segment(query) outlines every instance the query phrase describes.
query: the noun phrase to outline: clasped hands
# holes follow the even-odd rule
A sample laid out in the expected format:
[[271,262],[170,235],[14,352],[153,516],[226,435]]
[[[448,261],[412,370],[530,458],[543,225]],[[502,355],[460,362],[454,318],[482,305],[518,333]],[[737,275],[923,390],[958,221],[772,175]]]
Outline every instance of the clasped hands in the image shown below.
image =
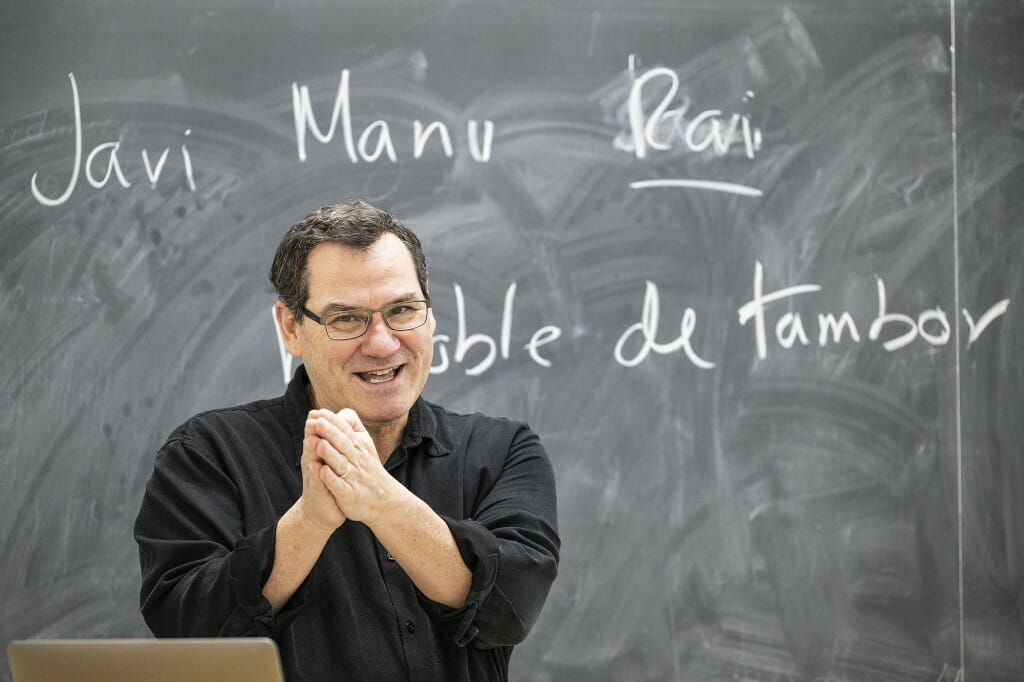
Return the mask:
[[370,434],[366,430],[355,411],[347,408],[337,413],[324,409],[310,410],[305,425],[301,461],[303,492],[300,502],[304,516],[322,530],[333,531],[348,518],[370,524],[385,510],[398,482],[385,470]]

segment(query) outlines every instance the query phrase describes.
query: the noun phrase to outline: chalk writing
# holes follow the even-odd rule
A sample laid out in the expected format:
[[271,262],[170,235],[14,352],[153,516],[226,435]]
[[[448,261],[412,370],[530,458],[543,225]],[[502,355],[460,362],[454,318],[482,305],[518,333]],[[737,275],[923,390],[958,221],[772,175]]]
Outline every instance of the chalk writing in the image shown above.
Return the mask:
[[288,352],[285,345],[282,332],[275,312],[275,306],[271,306],[270,310],[273,321],[278,348],[280,362],[283,374],[283,381],[286,386],[292,377],[293,370],[292,357]]
[[669,188],[673,187],[684,188],[702,189],[746,196],[758,197],[764,195],[760,189],[734,183],[704,180],[672,179],[661,179],[657,180],[633,181],[629,186],[634,189],[655,188]]
[[[456,302],[457,332],[453,357],[455,363],[462,365],[473,347],[482,347],[485,352],[484,358],[464,370],[467,376],[476,376],[484,373],[493,365],[500,352],[500,357],[506,360],[510,358],[511,333],[517,284],[513,281],[507,289],[504,299],[499,340],[497,345],[493,337],[481,333],[467,334],[465,303],[461,287],[457,283],[453,284]],[[539,348],[553,342],[561,337],[561,329],[555,326],[547,325],[535,331],[524,348],[535,363],[546,368],[551,366],[551,361],[540,355]],[[451,341],[450,335],[440,334],[434,337],[435,350],[440,359],[439,364],[432,366],[430,372],[436,374],[447,372],[450,365],[447,348]]]
[[[107,185],[113,176],[123,188],[129,188],[132,184],[125,175],[119,157],[121,141],[109,141],[96,145],[87,155],[84,166],[86,179],[90,185],[96,189],[102,189]],[[74,150],[72,166],[69,181],[63,192],[57,197],[46,196],[38,185],[38,172],[34,173],[31,179],[31,190],[35,199],[44,206],[59,206],[69,199],[76,188],[82,167],[83,138],[82,131],[82,114],[79,92],[74,73],[69,73],[72,93],[74,125]],[[142,149],[141,158],[151,187],[155,188],[171,148],[165,147],[155,166],[151,165],[147,149]],[[180,148],[181,158],[187,182],[190,190],[195,191],[196,187],[191,157],[186,147],[183,143]],[[105,167],[102,176],[98,177],[95,171],[96,163],[102,168],[105,159]],[[191,128],[184,132],[185,137],[191,134]]]
[[[709,362],[699,357],[693,349],[690,340],[696,326],[696,313],[692,308],[686,307],[681,320],[679,337],[669,343],[659,343],[655,340],[658,334],[660,311],[658,287],[649,280],[646,285],[641,321],[632,325],[621,335],[614,348],[614,359],[622,366],[633,367],[643,362],[651,351],[664,355],[673,353],[682,348],[686,356],[696,366],[705,369],[715,368],[715,363]],[[624,349],[631,337],[637,333],[643,338],[640,347],[632,357],[625,357]]]
[[[682,351],[693,365],[702,369],[713,369],[717,364],[699,356],[694,350],[692,340],[697,323],[697,313],[690,307],[685,308],[681,321],[679,337],[667,343],[658,342],[660,313],[659,290],[655,283],[648,281],[646,285],[640,321],[627,328],[618,339],[613,350],[614,361],[625,367],[634,367],[645,361],[651,352],[666,355]],[[881,277],[876,277],[877,313],[870,323],[867,340],[878,342],[886,333],[887,339],[881,342],[884,349],[890,352],[906,347],[919,338],[933,346],[945,346],[951,338],[951,324],[945,312],[939,307],[923,310],[916,317],[902,313],[889,312],[885,284]],[[756,356],[762,360],[768,358],[769,332],[766,311],[770,304],[788,301],[798,296],[819,293],[823,287],[815,284],[803,284],[786,287],[765,293],[763,265],[757,260],[754,267],[753,296],[737,310],[741,327],[752,321],[755,338]],[[854,344],[862,341],[856,321],[848,311],[842,311],[837,315],[831,312],[817,313],[817,346],[842,343],[845,338]],[[775,321],[773,338],[779,347],[786,349],[813,344],[807,323],[799,312],[786,311]],[[1006,313],[1010,302],[1008,297],[991,306],[976,322],[966,307],[961,312],[968,325],[968,348],[998,318]],[[634,337],[640,337],[640,344],[631,355],[626,350]]]
[[1009,123],[1011,127],[1018,131],[1024,131],[1024,93],[1022,93],[1017,96],[1012,105],[1009,119]]
[[[889,312],[885,284],[881,277],[876,276],[877,312],[870,325],[868,335],[869,341],[878,341],[884,334],[899,334],[882,342],[883,348],[890,352],[906,347],[919,337],[930,345],[943,346],[949,342],[951,335],[951,324],[946,314],[940,306],[922,311],[916,317],[903,313]],[[812,294],[822,290],[817,284],[807,284],[788,287],[765,294],[763,290],[763,265],[757,260],[755,267],[752,299],[738,309],[739,321],[741,325],[754,320],[756,350],[759,360],[768,357],[765,312],[767,304],[783,301],[804,294]],[[860,333],[852,316],[844,310],[837,319],[833,313],[818,313],[817,318],[819,328],[818,345],[824,347],[830,340],[839,344],[845,332],[853,342],[861,342]],[[803,318],[799,313],[787,312],[775,323],[775,339],[785,350],[799,344],[807,347],[810,343]],[[988,309],[977,322],[966,308],[961,311],[968,323],[969,331],[968,345],[972,344],[993,321],[1007,311],[1010,299],[1004,299]]]
[[[512,340],[513,316],[517,291],[517,283],[513,282],[507,287],[503,302],[501,322],[498,339],[483,333],[468,334],[467,317],[463,291],[459,283],[453,283],[456,305],[456,336],[452,358],[449,358],[448,347],[453,342],[450,335],[442,333],[433,335],[435,356],[440,360],[430,368],[430,374],[443,374],[452,367],[452,361],[457,365],[469,365],[463,370],[467,376],[478,376],[489,370],[498,359],[509,360],[512,354]],[[549,359],[541,355],[541,348],[559,339],[563,333],[558,326],[545,325],[533,332],[528,343],[522,347],[533,362],[544,368],[553,366]],[[293,372],[293,358],[286,350],[279,325],[271,307],[271,311],[284,383],[288,384]],[[483,357],[479,357],[479,352],[473,349],[483,350]],[[471,355],[474,359],[473,365],[467,360]]]
[[976,323],[971,314],[966,308],[961,311],[969,327],[968,348],[978,339],[981,334],[993,321],[1007,312],[1010,301],[1010,299],[1004,299],[991,306]]
[[767,355],[764,313],[764,306],[769,303],[785,299],[793,296],[820,291],[821,287],[817,285],[800,285],[786,288],[767,294],[763,294],[763,266],[758,260],[755,264],[754,287],[754,296],[752,300],[741,307],[738,312],[740,325],[745,325],[752,317],[755,321],[755,335],[758,358],[764,359]]
[[[771,341],[784,350],[808,346],[863,342],[859,324],[848,311],[817,313],[809,323],[800,312],[785,311],[770,325],[768,311],[773,305],[790,302],[797,297],[823,292],[818,284],[800,284],[764,292],[764,264],[755,260],[752,297],[737,309],[740,327],[752,323],[757,358],[768,359]],[[453,282],[456,318],[455,338],[446,333],[437,333],[433,338],[436,363],[429,369],[432,374],[442,374],[459,365],[467,376],[482,376],[500,360],[509,360],[513,354],[512,339],[517,283],[512,281],[507,288],[503,300],[500,327],[497,335],[470,331],[463,288]],[[622,367],[632,368],[642,364],[651,354],[670,355],[681,352],[694,367],[706,370],[717,368],[717,363],[701,356],[694,348],[694,338],[698,328],[698,314],[692,307],[686,307],[680,319],[678,337],[661,341],[661,305],[658,284],[647,280],[640,312],[640,319],[622,331],[612,350],[612,359]],[[882,278],[876,276],[877,311],[868,328],[867,341],[880,343],[885,350],[891,352],[904,348],[919,339],[931,346],[944,346],[950,341],[952,330],[947,314],[939,307],[923,310],[915,316],[889,311],[886,287]],[[533,332],[522,348],[533,363],[543,368],[552,367],[552,361],[541,353],[541,349],[562,337],[561,327],[545,324]],[[1008,312],[1010,299],[1005,298],[990,306],[977,320],[966,307],[961,312],[967,324],[968,348],[1000,317]],[[274,322],[283,379],[286,384],[292,375],[292,359],[285,349],[275,317]],[[816,335],[808,329],[816,323]]]
[[[629,61],[629,71],[633,80],[627,102],[629,130],[621,132],[613,141],[614,148],[633,153],[637,159],[646,159],[650,150],[667,151],[677,148],[696,153],[707,153],[719,157],[730,155],[734,145],[741,145],[743,154],[749,159],[753,159],[762,146],[763,136],[759,128],[753,125],[748,114],[734,113],[727,115],[720,109],[709,109],[693,113],[689,118],[692,103],[687,93],[680,94],[679,76],[672,69],[660,67],[650,69],[637,77],[635,73],[635,57],[631,55]],[[668,187],[708,190],[755,197],[763,195],[760,189],[733,183],[702,179],[665,179],[630,183],[631,188]],[[644,90],[653,84],[659,87],[660,99],[649,112],[644,104],[651,99]],[[747,91],[742,97],[745,102],[754,98],[754,92]]]
[[[324,144],[330,143],[334,137],[340,121],[343,146],[351,163],[376,162],[383,154],[392,162],[397,162],[398,158],[389,122],[382,120],[374,120],[362,130],[357,139],[353,127],[349,69],[344,69],[341,73],[329,124],[326,131],[322,130],[315,117],[309,87],[292,82],[293,114],[298,158],[302,162],[307,161],[307,133],[311,133],[315,139]],[[440,121],[433,121],[425,126],[422,121],[416,120],[413,127],[413,155],[417,160],[423,155],[432,137],[436,138],[445,157],[452,157],[454,153],[451,136],[446,124]],[[488,119],[483,122],[482,141],[479,121],[470,118],[466,124],[466,135],[469,154],[475,161],[484,163],[490,160],[494,133],[494,123]]]

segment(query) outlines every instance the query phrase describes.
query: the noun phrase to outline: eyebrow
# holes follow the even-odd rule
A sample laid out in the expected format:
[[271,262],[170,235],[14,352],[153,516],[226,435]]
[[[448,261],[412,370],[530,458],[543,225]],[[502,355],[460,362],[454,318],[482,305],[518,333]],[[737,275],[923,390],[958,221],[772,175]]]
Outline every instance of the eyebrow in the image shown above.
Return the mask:
[[[357,310],[367,310],[368,308],[361,306],[355,306],[337,302],[330,302],[324,308],[323,313],[338,312]],[[415,300],[425,300],[420,293],[406,293],[395,298],[385,303],[384,306]]]

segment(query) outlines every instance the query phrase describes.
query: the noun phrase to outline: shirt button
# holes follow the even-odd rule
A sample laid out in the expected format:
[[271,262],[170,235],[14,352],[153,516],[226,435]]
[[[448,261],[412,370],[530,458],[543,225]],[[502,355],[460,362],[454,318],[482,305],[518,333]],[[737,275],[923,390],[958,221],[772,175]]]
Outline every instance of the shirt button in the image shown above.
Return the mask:
[[407,620],[405,624],[407,631],[411,634],[415,632],[415,625],[411,620]]
[[386,553],[386,557],[388,561],[395,561],[395,560],[392,554],[390,553]]

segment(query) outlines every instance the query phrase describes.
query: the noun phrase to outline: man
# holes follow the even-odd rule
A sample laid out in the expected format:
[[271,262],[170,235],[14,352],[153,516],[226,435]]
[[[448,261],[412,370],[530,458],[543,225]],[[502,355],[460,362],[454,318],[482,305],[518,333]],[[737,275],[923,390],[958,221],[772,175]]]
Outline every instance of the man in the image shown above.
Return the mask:
[[156,636],[270,636],[278,642],[288,682],[332,680],[506,680],[512,647],[525,637],[538,615],[556,573],[559,547],[552,468],[538,437],[524,424],[482,416],[454,414],[420,397],[429,374],[435,320],[430,308],[426,264],[418,238],[390,215],[363,202],[321,208],[294,225],[279,244],[270,275],[279,297],[274,311],[287,351],[303,361],[282,397],[197,415],[173,432],[158,455],[135,526],[142,570],[141,611]]

